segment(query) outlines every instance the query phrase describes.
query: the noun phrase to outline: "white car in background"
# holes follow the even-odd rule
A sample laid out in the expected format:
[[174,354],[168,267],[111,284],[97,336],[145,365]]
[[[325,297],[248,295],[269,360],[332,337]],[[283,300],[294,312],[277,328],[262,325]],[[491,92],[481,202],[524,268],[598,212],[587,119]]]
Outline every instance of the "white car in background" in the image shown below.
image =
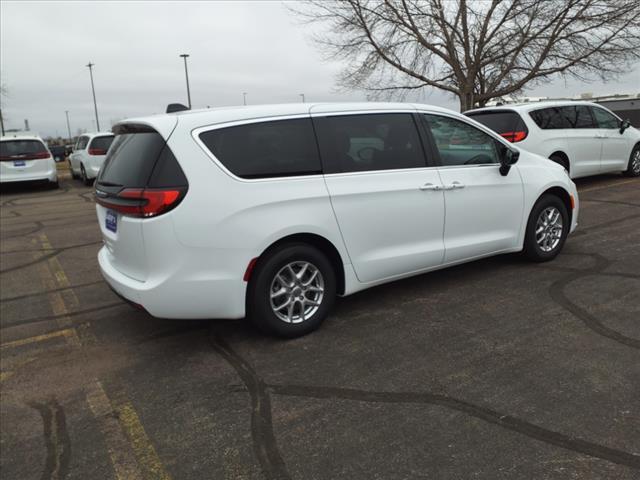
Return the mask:
[[284,336],[298,336],[312,331],[328,314],[337,295],[347,295],[376,285],[496,254],[523,251],[528,258],[538,262],[551,260],[561,251],[568,234],[577,227],[578,198],[575,186],[562,167],[536,155],[519,149],[491,130],[449,110],[423,105],[395,103],[270,105],[183,112],[122,121],[113,128],[116,136],[95,184],[97,215],[104,243],[98,255],[101,272],[111,287],[121,296],[158,317],[181,319],[249,317],[261,329]]
[[72,153],[70,154],[69,159],[70,167],[73,178],[81,178],[86,185],[90,185],[97,176],[104,161],[108,150],[114,138],[114,134],[110,132],[98,132],[84,134],[78,137]]
[[463,114],[492,129],[511,142],[526,150],[540,155],[562,165],[570,174],[571,178],[615,172],[623,172],[629,176],[640,177],[640,131],[605,108],[594,103],[572,101],[539,102],[481,108],[468,111]]
[[33,135],[16,135],[14,136],[4,136],[0,138],[0,183],[38,181],[46,181],[54,188],[58,186],[57,170],[54,158],[44,142],[40,137]]

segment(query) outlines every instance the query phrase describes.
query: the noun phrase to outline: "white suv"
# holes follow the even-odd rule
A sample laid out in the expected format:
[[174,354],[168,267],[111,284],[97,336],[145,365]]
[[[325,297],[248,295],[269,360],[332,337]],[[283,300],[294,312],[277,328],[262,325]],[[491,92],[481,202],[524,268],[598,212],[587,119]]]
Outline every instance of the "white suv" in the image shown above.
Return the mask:
[[492,255],[522,251],[535,262],[553,259],[577,224],[578,198],[575,186],[562,167],[512,145],[487,128],[459,114],[427,105],[367,104],[297,104],[190,111],[124,121],[114,126],[115,138],[96,183],[97,214],[105,245],[97,255],[102,274],[116,292],[159,318],[249,318],[264,330],[285,336],[297,336],[315,329],[329,312],[336,295],[347,295],[379,284]]
[[69,157],[70,168],[73,178],[81,178],[86,185],[90,185],[97,176],[100,169],[104,161],[108,150],[114,138],[113,132],[98,132],[94,133],[84,134],[78,137],[72,153]]
[[621,119],[602,106],[587,102],[565,101],[567,102],[541,102],[481,108],[465,112],[466,115],[494,130],[508,140],[529,151],[550,159],[560,164],[569,171],[571,177],[575,178],[612,172],[623,172],[629,176],[640,176],[640,131],[630,125],[628,120]]
[[47,181],[51,187],[58,187],[57,171],[55,161],[46,145],[40,137],[32,135],[17,135],[0,137],[0,183],[38,181]]

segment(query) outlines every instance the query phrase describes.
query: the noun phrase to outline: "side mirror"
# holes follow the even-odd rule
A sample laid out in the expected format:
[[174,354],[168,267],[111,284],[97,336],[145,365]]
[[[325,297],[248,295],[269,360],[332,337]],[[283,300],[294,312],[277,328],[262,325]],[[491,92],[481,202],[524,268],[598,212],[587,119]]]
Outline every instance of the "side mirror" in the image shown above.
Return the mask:
[[508,174],[511,167],[513,165],[518,161],[520,153],[519,151],[507,148],[501,158],[500,163],[500,175],[505,176]]
[[631,127],[631,122],[627,119],[622,121],[621,121],[619,130],[620,134],[623,134],[625,130]]

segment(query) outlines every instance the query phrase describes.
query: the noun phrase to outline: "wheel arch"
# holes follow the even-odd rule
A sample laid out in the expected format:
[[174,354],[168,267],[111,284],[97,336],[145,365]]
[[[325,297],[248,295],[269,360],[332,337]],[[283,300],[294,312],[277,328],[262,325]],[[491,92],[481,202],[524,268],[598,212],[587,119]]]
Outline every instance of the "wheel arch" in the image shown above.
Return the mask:
[[563,188],[559,186],[554,186],[547,189],[540,194],[538,198],[534,204],[535,205],[541,197],[548,194],[553,195],[561,199],[566,208],[567,212],[569,216],[569,224],[571,225],[573,214],[572,203],[571,196],[569,192]]
[[345,291],[345,273],[343,260],[338,250],[333,243],[326,238],[320,235],[312,233],[295,233],[283,237],[273,242],[266,248],[262,252],[256,259],[259,260],[267,255],[272,251],[282,245],[289,243],[306,243],[316,248],[325,254],[334,269],[336,276],[336,280],[337,294],[342,295]]
[[551,157],[556,156],[561,158],[565,161],[566,161],[567,170],[571,171],[571,163],[569,157],[564,151],[560,150],[556,150],[549,155],[549,159],[551,159]]

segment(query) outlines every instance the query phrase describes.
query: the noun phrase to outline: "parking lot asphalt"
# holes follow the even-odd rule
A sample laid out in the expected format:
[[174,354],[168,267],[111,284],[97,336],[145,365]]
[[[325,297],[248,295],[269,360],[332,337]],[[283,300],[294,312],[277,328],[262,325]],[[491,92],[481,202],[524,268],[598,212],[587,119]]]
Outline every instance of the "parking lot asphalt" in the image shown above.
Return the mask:
[[65,176],[59,190],[25,187],[1,188],[1,338],[0,467],[3,479],[463,479],[639,479],[640,466],[640,181],[613,175],[577,181],[581,200],[580,226],[555,262],[543,264],[526,263],[517,254],[492,258],[382,286],[339,300],[333,313],[319,331],[300,339],[285,341],[262,336],[243,321],[172,321],[155,319],[121,302],[102,281],[95,256],[101,244],[91,189]]

